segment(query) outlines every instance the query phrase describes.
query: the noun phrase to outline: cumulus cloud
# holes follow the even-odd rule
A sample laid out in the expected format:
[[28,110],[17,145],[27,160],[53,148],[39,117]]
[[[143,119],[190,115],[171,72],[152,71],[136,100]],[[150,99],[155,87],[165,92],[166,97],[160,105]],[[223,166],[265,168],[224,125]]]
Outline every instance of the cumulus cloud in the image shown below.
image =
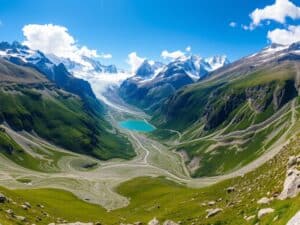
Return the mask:
[[135,73],[136,71],[144,61],[146,58],[139,57],[136,52],[133,52],[128,55],[127,63],[130,65],[131,69],[131,73]]
[[232,21],[232,22],[229,23],[229,26],[233,28],[237,26],[237,23]]
[[281,44],[283,45],[287,45],[300,41],[300,26],[290,26],[286,29],[277,29],[268,32],[268,39],[273,43]]
[[179,50],[171,52],[167,51],[169,50],[165,50],[161,52],[161,57],[164,59],[176,59],[185,55],[185,53]]
[[273,5],[269,5],[262,9],[255,9],[250,15],[252,22],[249,28],[253,28],[259,25],[260,25],[263,20],[273,20],[283,24],[286,20],[286,18],[291,17],[289,18],[295,19],[300,18],[300,7],[297,7],[295,4],[288,0],[276,0],[274,4]]
[[50,24],[41,25],[39,24],[28,24],[23,27],[23,34],[25,38],[23,44],[33,49],[42,51],[47,54],[51,54],[55,55],[59,57],[68,58],[78,63],[84,64],[85,63],[82,59],[83,56],[98,58],[109,58],[113,57],[109,54],[98,54],[96,50],[90,49],[85,46],[79,46],[73,36],[69,34],[69,32],[67,28],[63,26]]

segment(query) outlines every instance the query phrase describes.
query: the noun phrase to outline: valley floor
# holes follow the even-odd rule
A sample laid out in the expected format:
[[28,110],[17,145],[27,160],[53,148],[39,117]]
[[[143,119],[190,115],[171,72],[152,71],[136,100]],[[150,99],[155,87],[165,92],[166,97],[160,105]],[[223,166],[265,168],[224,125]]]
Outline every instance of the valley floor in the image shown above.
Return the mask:
[[[144,134],[121,130],[130,139],[138,155],[130,161],[118,160],[100,161],[87,156],[71,153],[27,133],[17,133],[4,125],[6,131],[24,150],[37,159],[37,170],[25,169],[4,157],[0,156],[0,186],[11,189],[17,189],[14,191],[2,190],[13,198],[28,200],[36,204],[48,205],[48,213],[68,220],[101,221],[105,224],[118,224],[122,222],[147,221],[156,216],[162,219],[182,220],[184,224],[205,224],[213,221],[218,222],[222,217],[226,222],[214,223],[216,224],[247,224],[243,216],[257,213],[257,205],[251,203],[269,192],[280,190],[285,174],[285,164],[290,153],[299,154],[298,142],[294,139],[293,143],[297,143],[297,148],[291,145],[288,138],[282,139],[270,150],[254,161],[243,167],[225,175],[213,177],[191,178],[183,160],[178,153],[170,151],[169,147],[155,140]],[[278,212],[277,224],[283,224],[298,210],[291,199],[286,201],[274,201],[272,205]],[[216,205],[225,209],[230,202],[234,203],[232,210],[228,209],[228,214],[208,220],[200,220],[206,216],[206,207],[201,206],[201,203],[221,199]],[[119,120],[130,117],[145,118],[144,114],[131,108],[126,108],[125,113],[119,108],[129,107],[123,104],[116,110],[111,108],[108,114],[108,118],[116,128]],[[227,187],[233,185],[240,191],[228,197],[225,191]],[[294,103],[290,105],[292,123],[295,123],[297,111]],[[277,157],[281,157],[280,165],[272,168],[273,163],[279,162]],[[56,189],[64,190],[72,193],[84,202],[77,200],[73,195]],[[266,218],[262,224],[270,224],[272,218]],[[49,217],[39,223],[46,223],[55,218]],[[280,156],[276,156],[283,148],[285,152]],[[257,188],[261,189],[253,195],[252,191]],[[80,207],[84,207],[84,212],[80,212]],[[247,193],[246,186],[252,189]],[[2,222],[10,224],[9,219]],[[41,164],[39,160],[49,162]],[[140,178],[145,176],[154,178]],[[177,184],[183,184],[188,187],[181,186]],[[299,197],[294,200],[299,202]],[[250,183],[257,179],[256,183]],[[290,146],[288,149],[283,146]]]

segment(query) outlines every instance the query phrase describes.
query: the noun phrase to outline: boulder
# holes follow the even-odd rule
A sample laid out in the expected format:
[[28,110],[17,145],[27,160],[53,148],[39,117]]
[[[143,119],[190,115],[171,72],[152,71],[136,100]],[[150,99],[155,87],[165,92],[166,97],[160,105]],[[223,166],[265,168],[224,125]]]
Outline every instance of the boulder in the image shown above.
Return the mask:
[[205,211],[208,213],[206,217],[207,218],[214,216],[224,210],[220,209],[222,208],[217,208],[213,209],[209,209]]
[[31,204],[28,202],[26,202],[23,204],[29,208],[31,208]]
[[227,193],[231,193],[235,191],[235,188],[233,187],[229,187],[226,189]]
[[160,225],[160,222],[156,219],[158,218],[153,218],[152,220],[148,222],[148,225]]
[[16,215],[15,217],[18,221],[22,221],[21,222],[26,220],[26,217],[22,216],[20,216]]
[[207,203],[209,204],[207,205],[212,206],[216,204],[216,202],[215,201],[211,201]]
[[179,225],[179,224],[171,220],[167,220],[162,224],[165,225]]
[[300,211],[298,211],[293,218],[290,219],[286,225],[300,225]]
[[258,219],[260,219],[266,215],[274,212],[274,209],[270,208],[262,208],[264,209],[260,209],[258,212],[258,216],[257,214]]
[[287,166],[289,167],[287,168],[290,168],[297,164],[297,157],[295,156],[290,156],[288,162]]
[[44,207],[45,206],[41,204],[37,204],[37,208],[38,207],[43,209]]
[[24,204],[20,206],[25,210],[28,210],[30,208],[26,205]]
[[1,193],[0,194],[0,203],[5,203],[7,200],[6,196]]
[[254,215],[250,215],[252,216],[245,217],[245,220],[248,221],[255,219],[256,216]]
[[290,169],[287,171],[287,175],[285,180],[283,190],[279,196],[277,197],[281,200],[284,200],[288,198],[292,198],[297,196],[300,192],[300,171],[294,168],[295,169]]
[[14,213],[12,209],[9,209],[5,210],[6,213],[12,216],[13,214],[14,216]]
[[264,197],[262,198],[257,201],[257,204],[269,204],[271,201],[272,200],[266,197]]

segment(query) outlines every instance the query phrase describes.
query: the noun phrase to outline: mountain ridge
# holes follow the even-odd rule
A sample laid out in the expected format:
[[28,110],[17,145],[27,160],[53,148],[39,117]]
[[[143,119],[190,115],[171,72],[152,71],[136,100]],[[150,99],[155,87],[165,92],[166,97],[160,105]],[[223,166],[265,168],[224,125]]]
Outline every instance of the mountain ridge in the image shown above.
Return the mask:
[[[187,153],[189,158],[186,162],[187,165],[198,159],[192,173],[193,176],[212,176],[228,172],[248,163],[252,159],[274,147],[278,141],[288,137],[287,128],[292,127],[291,123],[294,110],[294,104],[298,104],[300,60],[297,43],[290,46],[271,46],[255,54],[248,56],[210,73],[198,82],[184,87],[173,94],[155,111],[152,121],[158,128],[176,130],[182,134],[178,144],[172,147],[178,151]],[[235,154],[235,159],[230,158],[230,154]],[[267,138],[273,135],[277,138]],[[283,117],[285,111],[288,116]]]
[[115,131],[105,119],[105,114],[103,106],[96,98],[88,82],[74,77],[68,72],[63,64],[55,65],[50,62],[41,52],[32,50],[15,42],[12,44],[1,42],[0,47],[1,56],[0,59],[0,81],[1,85],[0,96],[1,100],[0,113],[0,122],[6,124],[14,130],[18,132],[24,131],[33,133],[52,143],[56,144],[72,151],[90,155],[97,158],[106,159],[118,157],[129,158],[134,156],[131,146],[126,138],[120,134],[116,134]]
[[[147,59],[142,63],[140,68],[137,69],[136,75],[124,81],[120,87],[120,96],[126,101],[147,111],[155,111],[166,98],[175,93],[175,91],[186,85],[196,82],[203,77],[207,76],[208,73],[229,63],[229,62],[225,56],[219,57],[213,57],[205,59],[195,55],[187,55],[178,58],[165,65],[159,64],[159,68],[152,68]],[[146,67],[147,76],[139,76],[140,70],[144,70],[145,65]]]

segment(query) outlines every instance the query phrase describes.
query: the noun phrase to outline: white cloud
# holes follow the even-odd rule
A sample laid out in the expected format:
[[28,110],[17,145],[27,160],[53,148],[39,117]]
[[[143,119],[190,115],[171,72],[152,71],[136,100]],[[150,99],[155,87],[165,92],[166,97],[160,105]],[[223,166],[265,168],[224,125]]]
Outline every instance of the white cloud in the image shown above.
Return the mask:
[[185,52],[190,52],[192,48],[190,47],[192,46],[187,46],[185,50],[187,51]]
[[247,31],[248,29],[249,31],[250,27],[246,25],[242,24],[241,27],[242,29]]
[[131,69],[131,73],[133,73],[134,74],[139,67],[144,61],[146,58],[139,57],[136,52],[133,52],[128,55],[127,63],[130,65]]
[[300,41],[300,26],[290,26],[286,29],[277,29],[268,32],[268,37],[271,42],[274,43],[285,45],[287,45]]
[[[77,55],[89,57],[99,57],[99,55],[98,55],[96,50],[93,50],[89,49],[85,46],[84,46],[80,48],[79,49],[75,46],[75,50],[76,49],[74,53]],[[53,52],[52,54],[54,54]]]
[[237,23],[232,21],[232,22],[229,23],[229,26],[233,28],[237,26]]
[[82,56],[93,57],[111,58],[111,54],[98,54],[96,50],[92,50],[85,46],[79,47],[74,37],[70,35],[68,30],[66,27],[57,25],[49,24],[42,25],[36,24],[28,24],[23,27],[23,34],[25,38],[23,44],[33,49],[42,51],[47,54],[53,54],[59,57],[68,58],[78,63],[85,64],[87,63],[82,60]]
[[165,59],[176,59],[185,55],[185,53],[179,50],[171,52],[167,51],[169,50],[165,50],[161,52],[161,56]]
[[284,23],[285,23],[287,17],[294,19],[300,18],[300,7],[298,7],[290,1],[288,0],[276,0],[274,4],[273,5],[269,5],[262,9],[255,9],[250,15],[252,21],[251,25],[254,27],[259,25],[263,20],[273,20],[283,24]]

